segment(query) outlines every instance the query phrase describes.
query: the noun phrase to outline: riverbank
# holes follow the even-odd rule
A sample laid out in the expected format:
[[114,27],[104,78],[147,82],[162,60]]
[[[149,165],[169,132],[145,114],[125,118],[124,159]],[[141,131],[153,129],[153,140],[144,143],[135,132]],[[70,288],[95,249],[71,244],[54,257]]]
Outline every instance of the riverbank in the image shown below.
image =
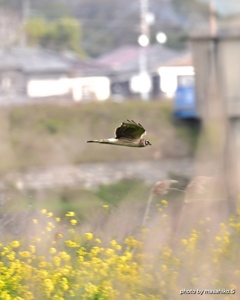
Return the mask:
[[180,159],[168,159],[156,161],[130,161],[109,163],[87,163],[74,166],[65,166],[42,170],[35,170],[24,173],[16,172],[10,173],[3,178],[3,182],[13,185],[20,189],[31,189],[35,190],[48,189],[52,189],[62,187],[76,187],[87,189],[94,189],[102,185],[112,184],[125,179],[136,180],[141,180],[149,184],[153,184],[157,181],[171,177],[171,173],[177,176],[189,177],[192,175],[193,167],[193,160],[189,158],[182,158]]

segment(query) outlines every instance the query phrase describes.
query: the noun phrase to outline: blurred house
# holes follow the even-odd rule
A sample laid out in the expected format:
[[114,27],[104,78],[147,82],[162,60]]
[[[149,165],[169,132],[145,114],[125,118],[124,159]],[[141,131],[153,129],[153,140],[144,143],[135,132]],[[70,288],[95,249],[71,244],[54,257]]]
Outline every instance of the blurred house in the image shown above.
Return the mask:
[[[90,98],[98,100],[104,100],[108,98],[110,93],[110,86],[109,79],[103,75],[104,72],[96,64],[83,62],[78,59],[68,58],[49,50],[38,48],[4,48],[0,49],[0,99],[4,98],[9,100],[18,99],[20,101],[27,97],[29,98],[66,97],[78,101]],[[100,88],[101,86],[104,90],[104,93]]]
[[110,97],[110,80],[108,76],[108,69],[101,65],[91,61],[82,61],[78,59],[74,59],[72,62],[72,73],[71,86],[72,96],[75,101],[82,101],[95,100],[104,101]]
[[[161,45],[155,45],[145,48],[145,53],[147,61],[147,72],[150,76],[152,89],[151,90],[151,98],[157,98],[163,95],[172,96],[176,89],[176,85],[177,77],[187,73],[192,74],[193,72],[191,57],[191,53],[184,51],[177,51],[169,49]],[[141,83],[138,81],[139,73],[140,55],[141,47],[137,46],[124,46],[100,57],[95,60],[98,64],[109,68],[109,77],[111,81],[111,93],[113,97],[122,99],[134,97],[139,95],[138,88]]]
[[163,91],[168,96],[172,97],[175,93],[179,84],[182,84],[187,81],[193,81],[194,71],[193,63],[192,58],[192,54],[189,52],[178,55],[178,57],[176,57],[164,63],[158,68],[158,72],[160,76],[161,80],[160,85],[161,91]]

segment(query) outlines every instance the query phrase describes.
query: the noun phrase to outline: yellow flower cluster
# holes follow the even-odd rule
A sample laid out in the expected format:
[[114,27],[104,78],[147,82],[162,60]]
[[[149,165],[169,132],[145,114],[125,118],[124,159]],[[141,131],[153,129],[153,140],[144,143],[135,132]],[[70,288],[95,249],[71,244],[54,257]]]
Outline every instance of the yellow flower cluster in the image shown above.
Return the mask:
[[[54,220],[58,222],[62,221],[55,217],[51,223],[52,213],[42,209],[42,213],[46,219],[46,225],[52,231],[44,230],[44,246],[39,236],[32,237],[31,242],[13,240],[5,244],[0,244],[0,300],[14,300],[50,299],[61,300],[70,299],[93,300],[116,300],[120,299],[159,300],[176,298],[184,285],[194,289],[201,285],[201,278],[215,289],[225,287],[234,290],[240,281],[240,267],[239,256],[240,246],[238,242],[240,237],[240,216],[230,218],[228,224],[220,224],[219,231],[210,244],[206,239],[206,231],[192,230],[189,236],[179,239],[174,247],[167,244],[156,247],[156,253],[149,253],[142,241],[130,236],[120,243],[117,238],[113,239],[107,244],[97,238],[93,232],[88,232],[83,235],[77,235],[78,223],[73,212],[68,212],[66,216],[69,217],[66,230],[61,232],[61,239],[56,241],[53,236],[55,225]],[[67,229],[72,229],[72,226],[76,226],[76,232],[71,235]],[[204,260],[199,261],[200,254],[204,252]],[[34,219],[33,224],[39,224],[38,220]],[[225,270],[230,264],[232,269]],[[168,218],[164,214],[162,218]]]

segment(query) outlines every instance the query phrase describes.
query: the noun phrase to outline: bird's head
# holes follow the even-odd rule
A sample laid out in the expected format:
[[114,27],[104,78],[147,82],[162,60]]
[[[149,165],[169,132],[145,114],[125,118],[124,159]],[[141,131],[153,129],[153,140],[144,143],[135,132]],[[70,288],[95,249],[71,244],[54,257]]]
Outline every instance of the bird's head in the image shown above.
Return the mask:
[[145,146],[150,146],[153,145],[149,142],[151,141],[145,140]]

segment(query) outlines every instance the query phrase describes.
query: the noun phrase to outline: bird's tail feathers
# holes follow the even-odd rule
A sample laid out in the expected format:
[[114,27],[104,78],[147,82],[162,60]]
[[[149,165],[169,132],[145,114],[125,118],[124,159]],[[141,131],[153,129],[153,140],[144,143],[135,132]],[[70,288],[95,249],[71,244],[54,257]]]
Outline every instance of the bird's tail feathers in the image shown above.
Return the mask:
[[108,144],[112,142],[111,139],[101,139],[97,140],[90,140],[86,142],[88,143],[108,143]]
[[97,140],[88,140],[87,143],[99,143],[101,141]]
[[114,138],[109,138],[111,139],[106,139],[92,140],[87,141],[87,143],[94,143],[109,144],[115,144],[116,141],[118,141]]

